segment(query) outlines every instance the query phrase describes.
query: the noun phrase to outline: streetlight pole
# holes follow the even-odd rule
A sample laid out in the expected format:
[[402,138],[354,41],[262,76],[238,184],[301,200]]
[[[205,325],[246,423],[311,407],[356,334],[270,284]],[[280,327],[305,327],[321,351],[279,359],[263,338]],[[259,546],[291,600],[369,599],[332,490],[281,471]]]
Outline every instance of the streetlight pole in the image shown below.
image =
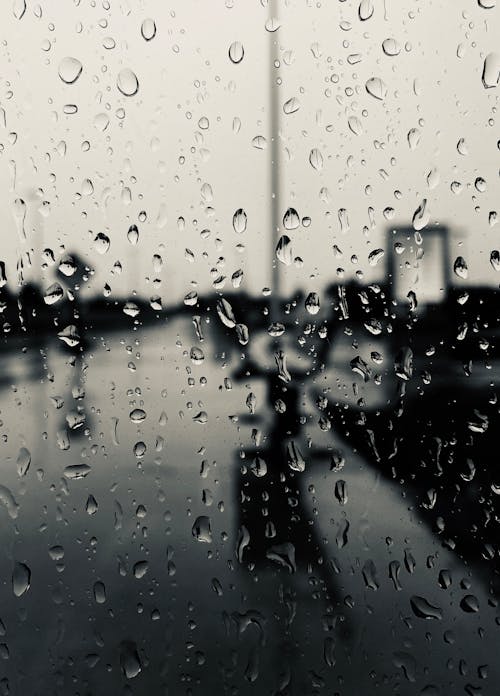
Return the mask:
[[[280,89],[274,77],[275,66],[279,60],[279,45],[276,31],[270,31],[270,77],[269,84],[270,94],[269,98],[270,110],[270,176],[271,198],[270,202],[271,232],[271,258],[272,320],[277,321],[279,312],[279,302],[281,291],[279,266],[275,253],[279,237],[280,217],[280,155],[279,130],[280,124],[279,113]],[[269,12],[268,17],[269,21],[277,18],[278,0],[269,0]]]

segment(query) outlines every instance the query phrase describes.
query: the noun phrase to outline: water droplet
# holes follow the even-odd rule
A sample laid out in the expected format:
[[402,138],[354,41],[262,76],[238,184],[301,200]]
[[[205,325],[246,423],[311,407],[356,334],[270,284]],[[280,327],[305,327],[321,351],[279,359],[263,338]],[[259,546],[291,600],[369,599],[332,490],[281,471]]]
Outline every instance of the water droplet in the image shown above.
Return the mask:
[[252,139],[252,144],[254,148],[261,150],[265,150],[267,147],[267,141],[265,137],[260,135],[256,136]]
[[145,411],[141,408],[135,408],[130,412],[129,417],[132,422],[137,423],[144,421],[147,415]]
[[380,260],[384,257],[385,253],[383,249],[376,249],[372,251],[371,251],[368,256],[368,261],[371,267],[372,266],[376,266]]
[[353,133],[358,136],[362,135],[363,131],[363,128],[361,122],[358,117],[354,116],[350,116],[348,119],[348,126],[352,133]]
[[133,224],[129,227],[127,234],[127,239],[130,244],[134,246],[138,244],[139,238],[139,231],[137,225]]
[[312,167],[317,171],[321,171],[323,168],[323,156],[320,150],[316,148],[311,150],[309,157],[309,161]]
[[286,235],[282,235],[278,241],[276,248],[276,256],[279,261],[285,265],[290,266],[293,260],[293,252],[291,239]]
[[320,309],[320,301],[319,296],[316,292],[312,292],[308,294],[308,295],[305,301],[305,308],[309,314],[314,315],[318,313]]
[[286,229],[290,231],[296,229],[300,226],[300,218],[297,212],[294,208],[288,208],[283,217],[283,224]]
[[388,38],[383,41],[382,46],[384,53],[388,56],[393,57],[397,56],[400,52],[400,47],[398,42],[393,38]]
[[238,64],[243,60],[244,54],[244,47],[240,42],[236,41],[230,45],[228,53],[230,59],[234,64]]
[[274,355],[277,368],[278,368],[278,376],[282,381],[286,382],[290,382],[292,378],[290,373],[287,368],[287,356],[283,350],[278,350]]
[[268,19],[265,24],[265,28],[268,32],[272,33],[276,31],[280,28],[281,24],[279,20],[278,19],[273,17]]
[[387,94],[387,88],[384,82],[380,78],[376,77],[371,77],[365,84],[365,88],[368,93],[375,98],[379,100],[383,100]]
[[293,471],[302,472],[306,469],[306,463],[304,458],[299,448],[293,440],[287,443],[287,459],[288,465]]
[[135,563],[133,567],[133,574],[136,579],[140,579],[144,577],[147,573],[149,569],[149,565],[147,561],[143,560]]
[[492,250],[490,256],[490,262],[495,271],[500,271],[500,252],[497,250]]
[[236,210],[233,216],[233,227],[234,231],[238,234],[243,234],[247,227],[247,216],[245,211],[241,208]]
[[407,381],[412,377],[413,371],[413,351],[408,347],[403,347],[397,354],[394,363],[395,374],[401,379]]
[[243,561],[243,555],[245,548],[249,545],[250,541],[250,535],[247,528],[243,525],[238,529],[238,534],[236,546],[236,555],[240,563],[244,562]]
[[495,88],[498,84],[500,79],[500,54],[493,52],[487,55],[484,61],[482,76],[483,85],[485,89]]
[[209,516],[199,516],[195,521],[192,528],[192,534],[195,539],[200,542],[205,543],[211,543],[212,539],[211,524]]
[[238,323],[235,328],[237,337],[240,345],[247,345],[249,341],[249,332],[248,328],[246,324]]
[[419,143],[421,138],[421,134],[420,130],[416,128],[412,128],[408,133],[407,138],[409,146],[411,150],[415,150]]
[[428,223],[430,219],[430,214],[426,208],[427,204],[427,199],[424,198],[419,206],[414,213],[412,221],[413,227],[416,231],[422,230]]
[[478,0],[478,4],[481,8],[486,9],[491,9],[495,7],[496,5],[496,0]]
[[60,273],[67,277],[71,277],[75,273],[77,269],[77,265],[74,259],[71,255],[65,255],[61,260],[59,264],[58,269]]
[[234,328],[236,324],[236,319],[231,305],[225,298],[221,298],[217,300],[216,306],[216,310],[219,317],[223,324],[229,328]]
[[30,587],[31,579],[31,570],[25,563],[19,562],[15,562],[15,563],[12,575],[12,585],[14,594],[16,597],[20,597],[27,592]]
[[0,484],[0,503],[2,503],[6,509],[9,515],[12,519],[16,519],[18,515],[19,507],[10,489],[5,486]]
[[74,325],[68,325],[61,331],[57,334],[60,340],[70,347],[76,347],[80,342],[80,338],[77,327]]
[[91,467],[86,464],[75,464],[66,466],[64,470],[64,476],[69,479],[74,480],[85,478],[91,471]]
[[272,546],[266,551],[266,557],[281,566],[287,569],[290,574],[295,573],[297,568],[295,558],[295,546],[290,542],[285,542],[285,543]]
[[410,599],[410,605],[416,617],[428,620],[442,620],[443,614],[442,609],[431,604],[423,597],[414,595]]
[[23,17],[26,11],[26,0],[14,0],[13,7],[13,13],[15,18],[19,20]]
[[464,596],[460,602],[460,606],[464,612],[469,613],[477,613],[479,610],[479,603],[477,597],[471,594],[469,594]]
[[142,22],[141,27],[141,34],[144,39],[149,42],[156,36],[156,24],[153,19],[147,18]]
[[128,68],[125,68],[120,71],[118,75],[116,84],[119,91],[125,96],[129,97],[133,96],[137,93],[139,89],[139,85],[138,78],[132,70]]
[[94,496],[93,495],[89,495],[87,500],[86,503],[86,510],[87,514],[92,515],[93,515],[97,512],[98,508],[98,504]]
[[351,360],[350,363],[351,370],[362,377],[364,382],[368,382],[371,378],[372,372],[365,360],[359,356],[357,356]]
[[64,295],[64,291],[61,285],[56,282],[51,285],[45,290],[44,295],[44,300],[47,305],[52,305],[59,301]]
[[93,591],[94,599],[97,604],[104,604],[106,601],[106,589],[104,583],[100,581],[94,582]]
[[467,279],[468,275],[468,268],[467,264],[465,260],[462,256],[458,256],[455,261],[453,268],[454,272],[459,278],[463,279]]
[[205,357],[203,352],[200,348],[196,347],[192,347],[190,351],[190,358],[193,363],[193,364],[198,365],[202,364],[204,360],[204,356]]
[[344,480],[338,480],[335,485],[335,496],[341,505],[346,505],[348,501],[348,497],[347,484]]
[[297,112],[300,107],[300,101],[296,97],[292,97],[283,104],[283,110],[285,114],[290,115]]
[[373,16],[374,11],[374,7],[373,0],[361,0],[358,10],[358,15],[361,21],[365,21],[369,19]]
[[31,462],[31,454],[29,450],[25,447],[21,447],[19,451],[16,463],[17,468],[17,472],[20,477],[25,476],[29,469]]
[[82,73],[83,67],[82,63],[77,59],[73,57],[64,57],[59,65],[59,70],[58,70],[60,79],[67,84],[71,84],[75,83]]
[[124,641],[121,643],[120,658],[120,663],[122,671],[127,679],[132,679],[138,676],[142,669],[142,666],[136,644],[131,641]]
[[94,239],[94,248],[99,255],[104,255],[109,250],[110,246],[110,239],[105,233],[99,232]]

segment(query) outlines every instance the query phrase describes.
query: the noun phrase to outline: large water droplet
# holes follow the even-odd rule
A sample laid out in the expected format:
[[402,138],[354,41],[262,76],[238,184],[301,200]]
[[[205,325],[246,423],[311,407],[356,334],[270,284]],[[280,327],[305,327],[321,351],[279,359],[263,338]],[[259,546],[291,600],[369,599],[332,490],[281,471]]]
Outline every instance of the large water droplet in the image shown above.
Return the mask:
[[483,87],[486,89],[494,88],[498,85],[500,78],[500,54],[493,52],[487,55],[484,61],[482,76]]
[[223,324],[229,328],[234,328],[236,324],[236,319],[231,305],[225,298],[221,298],[217,300],[216,306],[216,310],[219,317]]
[[320,299],[318,293],[314,292],[310,292],[305,301],[305,307],[308,313],[314,315],[318,313],[320,309]]
[[427,199],[424,198],[422,202],[415,212],[413,216],[412,223],[415,230],[418,231],[422,230],[428,223],[430,219],[430,214],[427,209]]
[[374,7],[373,0],[361,0],[358,10],[358,15],[361,21],[365,21],[369,19],[373,16],[374,11]]
[[311,150],[309,157],[309,161],[312,167],[317,171],[321,171],[323,168],[323,162],[324,164],[323,156],[321,152],[317,147]]
[[282,235],[278,241],[276,248],[276,256],[279,261],[284,264],[288,266],[292,264],[293,259],[293,255],[292,244],[291,239],[286,235]]
[[147,414],[146,413],[142,408],[135,408],[130,412],[129,416],[131,421],[135,423],[139,423],[145,420]]
[[400,52],[400,47],[398,42],[393,38],[388,38],[383,41],[382,46],[384,53],[388,56],[392,57],[397,56]]
[[210,518],[207,516],[199,516],[195,521],[192,528],[192,534],[195,539],[200,542],[205,543],[212,543],[212,538]]
[[133,96],[137,93],[139,89],[139,85],[138,78],[132,70],[128,68],[125,68],[120,71],[118,75],[116,84],[119,91],[125,96],[129,97]]
[[59,64],[59,70],[58,70],[60,79],[67,84],[71,84],[75,83],[82,73],[83,67],[82,63],[77,59],[73,57],[64,57]]
[[26,0],[14,0],[13,7],[13,13],[15,18],[19,20],[23,17],[26,11]]
[[123,641],[121,645],[120,656],[120,663],[122,671],[127,679],[132,679],[138,676],[142,669],[141,661],[138,652],[136,644],[131,641]]
[[21,447],[19,451],[18,456],[16,462],[17,472],[20,477],[26,475],[31,463],[31,454],[29,450],[25,447]]
[[371,77],[365,84],[366,91],[372,96],[378,100],[382,100],[386,97],[387,93],[387,88],[384,82],[380,78],[376,77]]
[[31,569],[24,563],[20,562],[16,562],[12,574],[12,585],[14,594],[16,597],[20,597],[29,589],[31,581]]
[[99,255],[104,255],[109,250],[110,246],[110,239],[105,233],[99,232],[94,239],[94,248]]
[[285,114],[289,115],[294,113],[298,111],[300,107],[300,102],[296,97],[292,97],[283,104],[283,110]]
[[415,595],[410,598],[410,605],[415,615],[419,618],[427,620],[441,620],[443,615],[442,609],[431,604],[423,597]]
[[285,213],[283,217],[283,224],[285,228],[290,231],[296,229],[300,226],[300,218],[297,211],[293,208],[288,208]]
[[245,211],[241,208],[236,210],[233,216],[233,228],[236,233],[240,234],[244,233],[247,227],[247,216]]
[[91,471],[91,467],[87,464],[75,464],[66,466],[64,470],[64,476],[69,479],[74,480],[85,478]]
[[287,569],[289,573],[293,573],[296,571],[295,548],[291,542],[285,542],[285,543],[272,546],[267,550],[266,555],[267,558],[275,562],[279,565]]
[[106,589],[104,583],[100,581],[96,581],[93,587],[93,591],[94,599],[97,604],[104,604],[106,600]]
[[240,42],[236,41],[230,45],[228,54],[230,59],[234,64],[238,64],[243,60],[244,54],[244,47]]
[[147,18],[142,22],[141,29],[141,34],[143,38],[147,41],[151,41],[156,35],[156,25],[154,19]]
[[467,279],[468,275],[468,268],[467,264],[465,260],[462,256],[458,256],[455,261],[453,268],[454,272],[459,278],[463,279]]

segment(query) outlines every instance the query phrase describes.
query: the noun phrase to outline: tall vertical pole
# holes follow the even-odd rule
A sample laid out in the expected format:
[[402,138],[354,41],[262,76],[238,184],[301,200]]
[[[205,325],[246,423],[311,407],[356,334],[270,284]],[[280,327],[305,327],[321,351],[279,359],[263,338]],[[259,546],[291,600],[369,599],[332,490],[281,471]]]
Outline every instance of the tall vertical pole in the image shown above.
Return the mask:
[[[279,265],[275,252],[279,237],[280,219],[280,154],[279,133],[280,121],[279,116],[280,102],[280,90],[275,78],[275,65],[279,58],[279,45],[277,32],[270,32],[270,76],[269,83],[270,95],[269,99],[270,109],[270,175],[271,197],[270,203],[271,231],[270,237],[271,243],[271,281],[272,299],[271,308],[273,321],[277,321],[279,317],[279,303],[281,291]],[[277,18],[278,0],[269,0],[269,19]]]

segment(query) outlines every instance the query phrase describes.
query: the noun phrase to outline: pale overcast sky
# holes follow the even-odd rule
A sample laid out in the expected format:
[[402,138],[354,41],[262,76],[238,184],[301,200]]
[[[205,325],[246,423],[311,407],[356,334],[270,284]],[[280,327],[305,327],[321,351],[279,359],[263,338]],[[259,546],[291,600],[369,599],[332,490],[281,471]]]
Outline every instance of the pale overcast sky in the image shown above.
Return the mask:
[[[467,282],[499,283],[489,262],[490,250],[500,247],[499,228],[489,224],[489,213],[499,205],[498,88],[485,89],[481,79],[485,57],[496,50],[500,33],[500,8],[483,9],[476,0],[374,0],[372,17],[361,22],[358,0],[277,0],[279,27],[274,33],[265,30],[270,8],[261,0],[98,0],[48,0],[39,3],[7,0],[0,7],[2,83],[0,97],[6,125],[1,134],[0,181],[2,193],[3,252],[10,280],[16,282],[16,259],[33,248],[35,263],[31,276],[48,285],[52,274],[40,272],[41,249],[49,247],[60,256],[60,246],[82,253],[95,268],[94,289],[100,292],[107,281],[115,293],[160,294],[167,305],[180,299],[196,285],[199,292],[208,291],[218,273],[229,278],[239,267],[246,273],[241,287],[256,293],[271,282],[270,179],[270,81],[279,81],[281,216],[290,205],[312,223],[290,231],[294,255],[303,258],[303,267],[280,265],[284,289],[318,290],[335,279],[338,266],[350,277],[360,268],[368,279],[382,279],[385,265],[369,266],[368,253],[386,245],[386,227],[409,223],[425,197],[430,224],[449,224],[453,230],[452,257],[464,255],[470,270]],[[136,95],[123,96],[116,84],[122,70],[133,70],[140,86]],[[78,59],[83,69],[73,84],[65,84],[59,75],[66,57]],[[27,200],[26,242],[16,232],[16,198]],[[233,231],[232,214],[242,207],[248,215],[244,234]],[[233,41],[243,44],[244,58],[235,65],[227,55]],[[99,232],[110,237],[110,250],[100,255],[93,240]],[[154,19],[157,35],[146,41],[140,29],[146,19]],[[139,227],[139,243],[133,247],[126,237],[131,224]],[[278,41],[279,66],[272,66],[271,41]],[[346,209],[350,229],[341,230],[338,212]],[[283,103],[297,98],[295,113],[284,114]],[[110,272],[117,259],[124,265],[121,277]],[[162,255],[163,268],[154,271],[153,254]],[[257,135],[267,139],[263,150],[254,146]],[[370,78],[373,92],[380,91],[381,101],[366,90]],[[344,254],[340,259],[332,252],[335,243]],[[143,33],[151,37],[151,23],[145,23]]]

